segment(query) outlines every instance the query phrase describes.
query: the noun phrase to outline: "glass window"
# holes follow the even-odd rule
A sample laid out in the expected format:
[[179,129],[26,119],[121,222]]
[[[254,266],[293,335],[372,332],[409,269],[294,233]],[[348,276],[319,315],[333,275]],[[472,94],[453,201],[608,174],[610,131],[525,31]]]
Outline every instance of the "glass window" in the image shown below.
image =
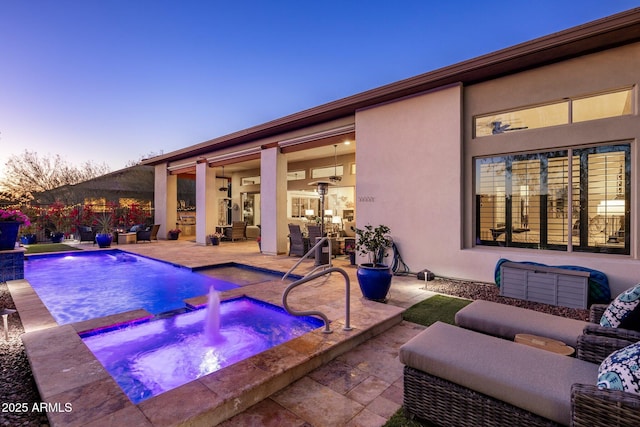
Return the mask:
[[288,207],[289,217],[298,218],[306,218],[310,219],[316,217],[319,211],[319,197],[315,191],[288,191]]
[[578,200],[579,208],[575,218],[579,225],[575,227],[577,231],[573,236],[573,250],[590,252],[594,251],[620,253],[629,254],[630,235],[629,230],[630,182],[630,149],[628,145],[618,145],[578,150],[573,150],[574,163],[579,163],[581,167],[578,179],[579,191]]
[[260,176],[253,176],[251,177],[243,177],[241,180],[241,185],[255,185],[260,184]]
[[475,137],[480,137],[516,131],[546,127],[605,118],[633,114],[632,89],[628,88],[623,90],[578,98],[537,106],[478,116],[474,118]]
[[296,171],[289,171],[287,174],[287,180],[289,181],[302,180],[306,179],[306,171],[304,170],[298,170]]
[[598,95],[574,100],[572,106],[572,122],[579,122],[598,119],[632,114],[632,92],[630,88],[626,90],[612,93]]
[[544,249],[567,250],[571,243],[573,251],[620,253],[629,254],[629,239],[630,149],[628,144],[583,149],[513,155],[475,159],[476,241],[478,245],[495,245]]
[[312,169],[311,173],[312,179],[321,178],[326,178],[334,176],[343,176],[343,165],[338,165],[334,166],[317,168]]
[[563,101],[557,103],[511,111],[476,117],[475,120],[475,136],[478,137],[499,134],[507,132],[561,125],[569,122],[569,101]]

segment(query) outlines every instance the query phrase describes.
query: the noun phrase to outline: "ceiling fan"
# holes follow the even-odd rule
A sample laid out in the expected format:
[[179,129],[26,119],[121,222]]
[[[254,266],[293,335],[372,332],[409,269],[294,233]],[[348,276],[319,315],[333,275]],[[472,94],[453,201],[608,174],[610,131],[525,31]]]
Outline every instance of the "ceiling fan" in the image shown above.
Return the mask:
[[334,183],[342,181],[342,177],[337,175],[337,144],[334,144],[334,175],[329,177],[329,180]]

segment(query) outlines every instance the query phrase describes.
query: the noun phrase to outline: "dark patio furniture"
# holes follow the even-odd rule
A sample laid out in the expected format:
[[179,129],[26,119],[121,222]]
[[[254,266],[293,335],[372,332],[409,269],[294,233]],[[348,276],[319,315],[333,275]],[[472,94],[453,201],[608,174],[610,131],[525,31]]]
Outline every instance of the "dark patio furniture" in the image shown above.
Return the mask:
[[160,227],[159,224],[155,224],[147,227],[143,230],[136,231],[137,242],[146,241],[150,242],[153,240],[157,240],[157,234]]
[[289,256],[293,255],[298,256],[304,256],[307,252],[309,248],[309,239],[303,236],[299,225],[292,224],[288,224],[289,230],[289,239],[290,243],[289,248]]
[[88,241],[90,242],[95,243],[95,241],[96,231],[91,228],[93,227],[87,226],[78,226],[79,242]]
[[320,225],[307,225],[307,233],[310,247],[311,247],[316,244],[316,239],[322,237],[321,233],[321,229]]

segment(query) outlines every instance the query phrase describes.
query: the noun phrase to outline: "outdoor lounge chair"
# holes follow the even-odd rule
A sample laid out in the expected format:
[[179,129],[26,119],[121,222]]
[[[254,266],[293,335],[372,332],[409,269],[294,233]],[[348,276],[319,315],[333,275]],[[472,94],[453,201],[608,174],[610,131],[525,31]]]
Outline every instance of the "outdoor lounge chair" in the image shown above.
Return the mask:
[[241,240],[246,240],[246,231],[247,223],[242,221],[233,221],[232,223],[231,234],[231,240],[233,241],[243,239]]
[[304,237],[302,233],[299,225],[292,224],[288,224],[289,230],[289,256],[293,255],[298,256],[304,256],[309,249],[309,242],[308,238]]
[[[455,322],[458,326],[509,340],[514,340],[516,334],[520,333],[537,335],[561,341],[576,348],[579,338],[583,335],[596,335],[618,339],[628,343],[640,341],[640,332],[621,328],[602,327],[599,323],[603,313],[607,309],[607,304],[592,304],[589,315],[590,319],[588,322],[553,315],[519,307],[481,300],[476,300],[457,312],[455,316]],[[611,349],[605,349],[606,354],[609,354]]]
[[153,226],[147,227],[143,230],[138,230],[136,233],[137,242],[144,241],[152,242],[150,240],[157,240],[157,235],[160,225],[155,223]]
[[[404,365],[404,397],[403,406],[407,417],[425,419],[442,426],[480,426],[484,425],[525,426],[550,426],[565,425],[590,427],[601,426],[640,426],[640,396],[618,390],[600,389],[596,386],[601,359],[581,359],[580,354],[575,358],[562,355],[468,330],[437,321],[401,347],[400,360]],[[590,341],[605,341],[607,337],[589,336]]]

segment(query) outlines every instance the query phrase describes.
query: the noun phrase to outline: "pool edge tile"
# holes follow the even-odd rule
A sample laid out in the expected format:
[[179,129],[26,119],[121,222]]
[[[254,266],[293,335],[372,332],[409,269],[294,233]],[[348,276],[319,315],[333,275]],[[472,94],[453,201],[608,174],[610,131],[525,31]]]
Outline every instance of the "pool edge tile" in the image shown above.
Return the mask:
[[98,381],[111,377],[102,365],[85,345],[71,326],[60,327],[26,333],[22,337],[28,359],[32,368],[33,375],[38,387],[40,394],[43,399]]
[[25,333],[59,326],[37,294],[26,279],[19,279],[21,280],[8,281],[7,286],[20,316]]
[[222,404],[222,399],[213,391],[197,380],[195,380],[176,388],[160,394],[139,403],[137,406],[153,425],[162,426],[182,424],[191,425],[196,425],[193,419],[204,419],[212,416],[216,414],[216,409]]
[[[62,408],[67,404],[71,406],[71,410],[67,412],[63,411],[48,412],[48,418],[53,427],[62,426],[66,427],[77,426],[85,426],[105,418],[105,414],[112,414],[116,425],[135,425],[124,423],[123,415],[136,414],[131,410],[136,407],[122,392],[120,388],[110,376],[65,391],[44,399],[47,403],[59,403]],[[103,425],[101,421],[97,424]]]
[[78,334],[93,330],[121,324],[128,323],[133,321],[149,319],[153,318],[154,315],[143,309],[138,309],[125,312],[79,322],[72,323],[71,326],[75,329]]

